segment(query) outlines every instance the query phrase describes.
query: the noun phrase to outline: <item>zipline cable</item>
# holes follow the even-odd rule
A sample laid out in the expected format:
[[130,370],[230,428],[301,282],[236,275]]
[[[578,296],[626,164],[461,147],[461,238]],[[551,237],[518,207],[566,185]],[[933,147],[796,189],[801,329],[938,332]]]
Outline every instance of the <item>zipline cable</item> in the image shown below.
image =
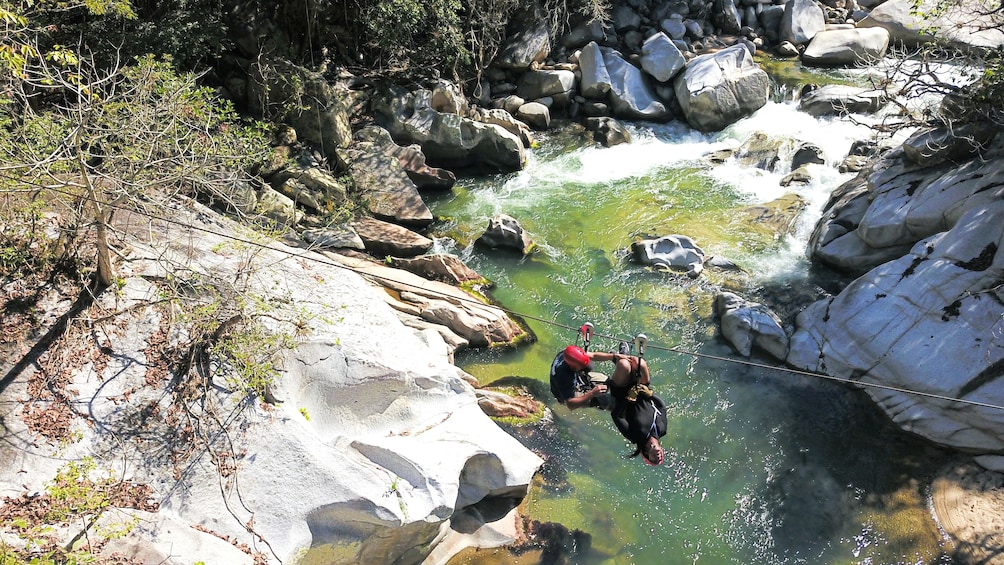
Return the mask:
[[[444,294],[435,290],[396,279],[367,272],[361,272],[349,266],[317,256],[277,248],[252,240],[171,219],[116,203],[104,203],[105,206],[134,213],[145,217],[223,238],[285,254],[292,257],[313,261],[324,265],[351,271],[363,277],[398,285],[409,287],[454,300],[466,302],[479,307],[489,307],[498,309],[510,315],[573,331],[581,332],[584,326],[576,327],[531,315],[518,312],[497,304],[487,305],[473,298]],[[999,410],[1004,410],[1004,406],[989,403],[908,389],[894,386],[848,379],[826,374],[685,350],[673,347],[666,347],[648,344],[650,348],[677,354],[736,364],[828,380],[857,387],[878,389]],[[37,189],[4,189],[0,192],[11,193],[36,192],[43,189],[80,199],[91,200],[91,198],[53,187],[44,187]],[[615,342],[628,341],[615,336],[595,333],[591,324],[589,330],[589,339],[598,336]],[[311,248],[304,252],[313,252]]]

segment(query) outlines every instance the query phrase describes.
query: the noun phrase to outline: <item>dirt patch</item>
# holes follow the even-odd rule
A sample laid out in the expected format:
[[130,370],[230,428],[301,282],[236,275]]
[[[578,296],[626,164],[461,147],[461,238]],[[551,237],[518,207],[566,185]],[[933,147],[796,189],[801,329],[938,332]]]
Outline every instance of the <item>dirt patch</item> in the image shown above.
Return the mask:
[[972,462],[957,462],[942,468],[932,485],[932,496],[935,515],[940,525],[955,547],[954,557],[964,564],[1004,565],[1004,474],[986,470]]

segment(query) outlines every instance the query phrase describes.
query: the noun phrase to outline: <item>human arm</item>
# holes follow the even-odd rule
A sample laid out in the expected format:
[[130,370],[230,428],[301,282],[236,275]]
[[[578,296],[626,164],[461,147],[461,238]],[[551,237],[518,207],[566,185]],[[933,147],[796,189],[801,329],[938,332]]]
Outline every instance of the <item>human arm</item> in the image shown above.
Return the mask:
[[607,386],[603,384],[598,384],[585,393],[579,396],[573,396],[566,399],[564,403],[570,410],[574,410],[590,406],[590,401],[594,398],[602,394],[607,392]]

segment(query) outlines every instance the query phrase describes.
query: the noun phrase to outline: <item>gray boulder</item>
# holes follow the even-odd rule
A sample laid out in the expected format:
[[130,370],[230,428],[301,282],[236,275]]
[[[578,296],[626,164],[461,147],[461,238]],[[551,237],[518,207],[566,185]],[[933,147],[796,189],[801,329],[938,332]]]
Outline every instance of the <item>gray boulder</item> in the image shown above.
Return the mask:
[[528,69],[534,63],[539,63],[544,61],[551,49],[547,23],[540,19],[536,24],[528,27],[512,36],[502,49],[495,61],[502,68],[522,71]]
[[682,235],[669,235],[654,239],[643,240],[632,243],[632,254],[635,260],[641,264],[657,266],[672,270],[684,270],[690,278],[697,278],[703,270],[706,256],[704,252],[690,237]]
[[855,177],[842,185],[832,193],[809,239],[808,250],[812,260],[844,272],[855,274],[861,274],[878,265],[900,257],[909,251],[911,245],[895,245],[882,248],[870,247],[858,234],[857,229],[870,203],[870,194],[866,179],[862,177]]
[[813,37],[824,29],[826,24],[825,15],[821,7],[813,0],[792,0],[785,4],[785,9],[780,24],[780,38],[796,45],[804,45],[809,43]]
[[527,160],[521,140],[500,126],[478,122],[455,114],[438,112],[431,107],[431,91],[421,89],[411,93],[399,88],[392,88],[388,93],[373,100],[374,115],[377,122],[390,132],[396,142],[404,144],[418,143],[430,163],[450,169],[459,168],[476,168],[509,172],[523,169]]
[[1000,197],[1004,191],[1004,161],[998,158],[974,158],[962,164],[944,163],[932,168],[920,169],[902,159],[902,151],[889,153],[869,179],[872,200],[856,231],[865,242],[874,247],[912,244],[921,239],[951,228],[967,210],[980,207]]
[[593,138],[604,146],[609,147],[624,143],[631,143],[631,135],[621,123],[614,118],[606,117],[591,117],[586,119],[586,129],[593,132]]
[[673,40],[681,40],[685,38],[687,34],[687,28],[681,16],[675,15],[672,17],[662,20],[659,27],[667,36]]
[[581,47],[591,42],[602,42],[605,37],[602,20],[594,19],[581,22],[572,28],[568,34],[562,38],[561,43],[567,48],[572,49]]
[[885,56],[889,43],[889,34],[884,28],[869,28],[827,30],[821,31],[814,36],[802,54],[802,63],[808,66],[823,67],[840,67],[873,64]]
[[426,158],[419,145],[399,146],[394,143],[387,131],[382,128],[370,126],[360,130],[354,135],[355,139],[361,142],[373,144],[375,149],[395,157],[406,174],[419,189],[427,188],[446,189],[452,188],[456,181],[456,175],[449,170],[427,166]]
[[640,60],[642,69],[656,80],[660,82],[668,82],[686,66],[686,61],[683,55],[670,38],[662,31],[648,38],[642,46],[642,52]]
[[[888,388],[862,387],[899,426],[939,444],[975,454],[998,454],[1004,451],[1004,414],[1000,409],[949,400],[959,399],[1004,406],[1004,350],[999,346],[1004,308],[1000,275],[1004,266],[1004,200],[999,196],[978,205],[970,205],[949,230],[918,241],[909,254],[881,265],[857,279],[834,297],[813,304],[798,315],[787,362],[793,366],[853,380],[932,395],[922,396]],[[989,457],[984,461],[995,463],[1000,471],[1000,457]]]
[[[293,200],[298,204],[315,212],[327,211],[333,207],[339,207],[344,205],[347,196],[345,186],[328,171],[317,166],[301,167],[295,165],[286,169],[271,178],[271,184],[278,191]],[[388,165],[393,168],[394,164]]]
[[303,212],[297,209],[294,201],[289,197],[273,189],[269,186],[265,186],[257,195],[257,202],[256,213],[253,219],[258,224],[272,228],[281,227],[279,228],[291,227],[299,223],[303,216]]
[[685,71],[673,81],[677,98],[688,124],[701,131],[717,131],[754,112],[766,103],[769,92],[769,77],[754,61],[749,51],[744,46],[735,46],[713,53],[699,56],[690,61]]
[[888,101],[884,91],[844,85],[826,85],[814,88],[801,96],[798,107],[802,111],[814,116],[835,115],[850,113],[874,113],[883,107]]
[[550,113],[548,107],[538,102],[529,102],[519,107],[516,114],[516,118],[522,122],[537,130],[547,130],[550,125]]
[[485,232],[476,240],[475,244],[494,249],[513,249],[524,255],[528,255],[534,250],[535,246],[528,232],[526,232],[515,218],[504,214],[498,214],[490,219]]
[[365,250],[365,245],[361,238],[349,224],[331,226],[304,230],[301,234],[302,238],[313,246],[321,249],[338,248],[344,248],[360,250]]
[[347,165],[357,191],[362,195],[368,210],[376,217],[398,223],[422,227],[429,225],[433,219],[433,215],[424,202],[416,186],[402,166],[397,155],[399,148],[382,128],[372,127],[360,132],[358,141],[349,148],[341,151],[340,154]]
[[950,47],[964,50],[996,48],[1004,44],[1004,31],[992,21],[995,12],[985,10],[973,0],[965,0],[960,8],[950,8],[936,18],[925,18],[923,14],[932,12],[941,3],[934,0],[925,0],[920,3],[919,10],[914,10],[915,0],[889,0],[872,9],[868,16],[857,24],[858,28],[879,27],[888,30],[892,42],[912,48],[930,42],[936,37],[947,42]]
[[775,171],[785,158],[790,158],[795,149],[796,141],[791,137],[771,136],[763,132],[753,132],[735,152],[736,159],[745,166],[759,168],[771,172]]
[[609,94],[609,100],[615,117],[632,120],[662,121],[668,119],[671,115],[669,111],[646,80],[641,70],[628,62],[617,52],[613,50],[603,50],[603,61],[610,79],[611,86]]
[[641,28],[642,20],[636,11],[626,4],[618,4],[612,9],[611,22],[614,29],[621,34],[631,31],[636,31]]
[[499,109],[485,109],[479,110],[477,119],[485,123],[500,126],[519,138],[522,142],[525,148],[529,148],[533,145],[534,139],[534,134],[527,124],[515,118],[514,114],[518,113],[520,107],[525,104],[520,97],[511,97],[520,100],[520,104],[510,111]]
[[579,58],[579,64],[581,76],[580,83],[580,93],[587,98],[597,100],[605,100],[611,88],[611,80],[606,68],[600,48],[595,42],[591,42],[582,48]]
[[527,100],[537,100],[545,97],[571,93],[575,86],[575,76],[572,71],[564,70],[531,70],[522,75],[517,91],[517,95]]
[[788,348],[788,337],[778,316],[767,307],[759,303],[746,300],[731,292],[721,292],[714,298],[714,314],[719,318],[722,335],[736,350],[741,356],[750,357],[754,346],[768,353],[776,359],[783,361],[786,357]]
[[367,259],[342,255],[332,255],[333,260],[370,279],[375,286],[382,289],[382,297],[387,304],[396,311],[398,319],[406,326],[424,331],[431,330],[437,333],[448,348],[444,353],[451,356],[455,350],[471,347],[487,347],[512,346],[533,341],[534,336],[502,310],[490,304],[488,298],[472,287],[461,288],[451,283],[428,279],[421,275]]
[[977,154],[989,145],[997,135],[997,128],[991,124],[976,124],[968,123],[951,128],[938,128],[922,130],[910,136],[903,144],[904,158],[915,164],[929,166],[949,161],[957,162],[966,160]]
[[739,34],[742,26],[742,16],[734,0],[713,0],[710,21],[725,34]]

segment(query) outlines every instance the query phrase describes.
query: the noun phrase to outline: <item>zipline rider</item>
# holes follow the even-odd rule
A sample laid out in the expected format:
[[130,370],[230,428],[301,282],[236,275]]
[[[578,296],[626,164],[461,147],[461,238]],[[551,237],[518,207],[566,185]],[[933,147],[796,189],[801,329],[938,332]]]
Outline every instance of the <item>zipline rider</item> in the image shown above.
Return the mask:
[[[558,353],[551,365],[550,378],[550,385],[552,396],[571,410],[586,407],[594,407],[609,411],[613,405],[613,399],[609,392],[608,384],[627,382],[631,369],[630,361],[625,355],[609,352],[592,352],[575,345],[570,345]],[[612,378],[608,379],[606,375],[593,371],[592,361],[611,361],[615,364]]]

